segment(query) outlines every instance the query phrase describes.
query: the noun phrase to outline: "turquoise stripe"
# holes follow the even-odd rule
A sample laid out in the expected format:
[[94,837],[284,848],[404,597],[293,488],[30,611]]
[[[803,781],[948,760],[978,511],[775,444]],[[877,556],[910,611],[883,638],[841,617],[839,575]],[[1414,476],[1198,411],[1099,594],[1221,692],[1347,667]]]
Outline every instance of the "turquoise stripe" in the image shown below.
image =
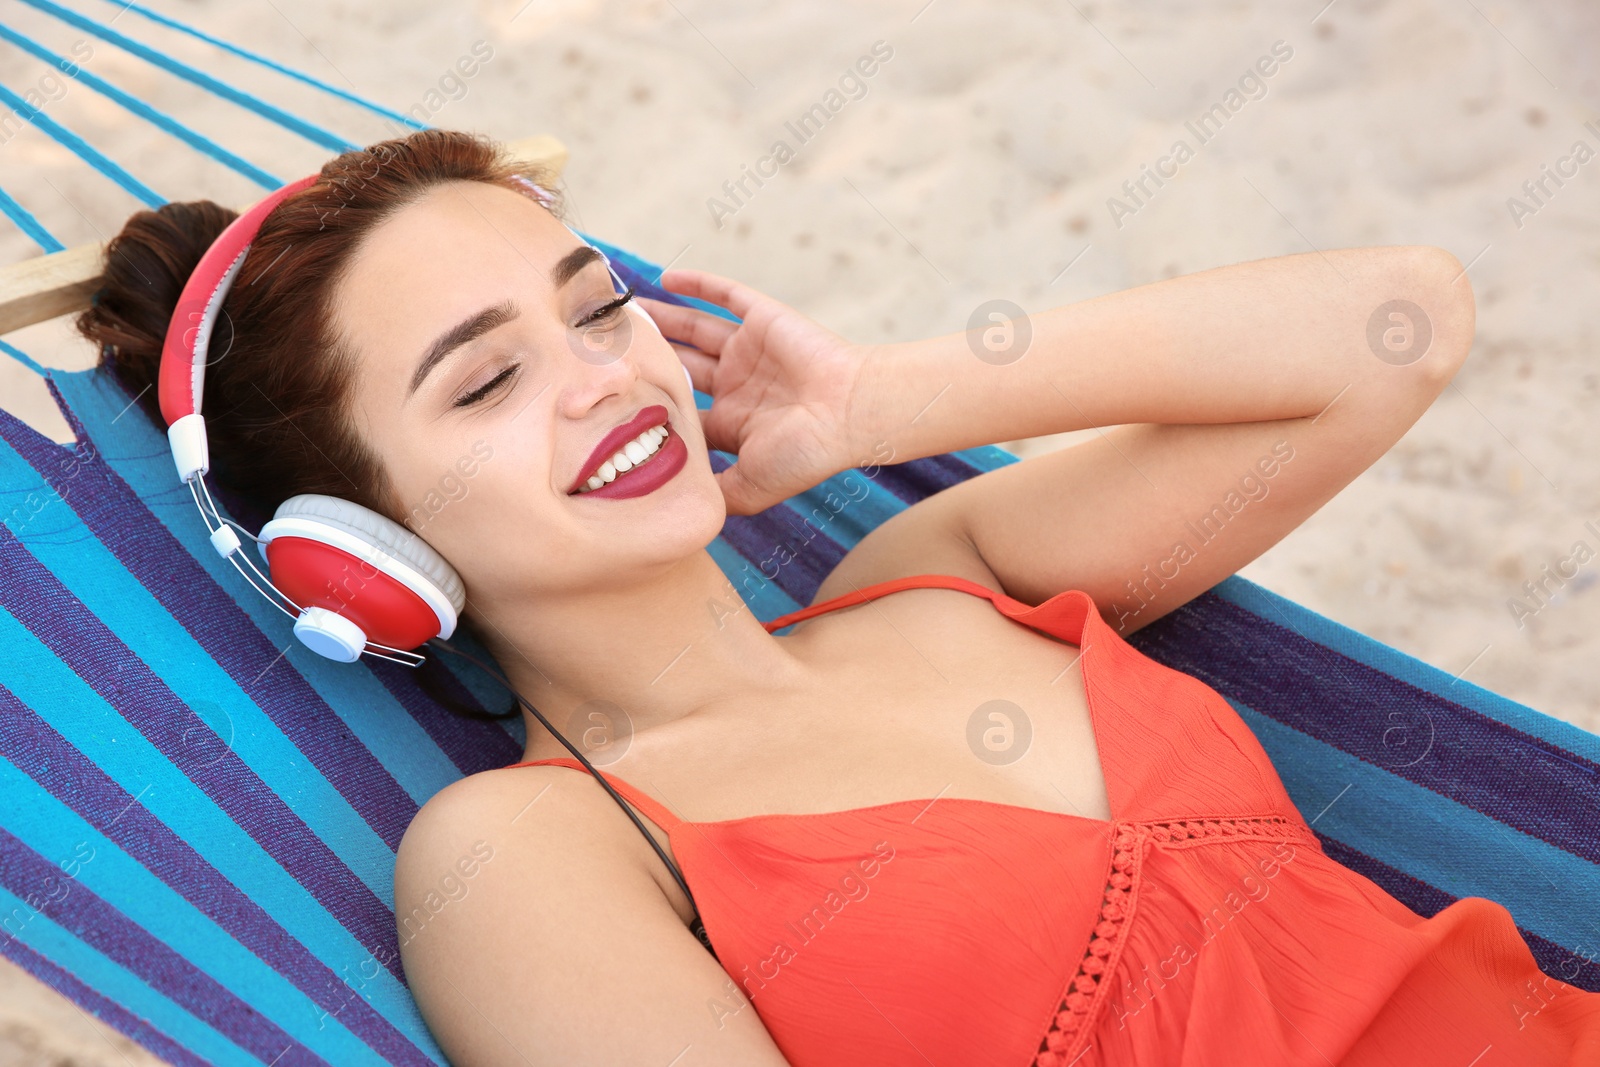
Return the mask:
[[[106,956],[87,945],[43,914],[37,914],[28,922],[18,940],[73,975],[101,995],[132,1012],[205,1061],[225,1067],[262,1067],[259,1060]],[[27,909],[22,899],[0,886],[0,914],[9,914],[15,909]]]
[[[0,211],[13,221],[17,226],[47,254],[62,251],[66,247],[40,224],[37,219],[3,189],[0,189]],[[12,346],[5,344],[5,351],[35,368],[39,367]]]
[[[293,640],[292,622],[250,587],[227,562],[213,551],[187,488],[179,484],[167,441],[138,408],[124,410],[129,398],[100,371],[57,373],[53,377],[70,407],[86,425],[104,428],[116,419],[115,434],[95,443],[114,450],[99,453],[192,557],[280,649]],[[460,776],[460,772],[423,729],[369,670],[324,661],[299,648],[284,659],[295,659],[293,666],[419,805]]]
[[64,22],[113,44],[218,96],[240,105],[334,152],[343,152],[359,147],[329,132],[167,56],[163,53],[114,31],[103,25],[48,0],[20,0],[27,5],[50,14]]
[[0,351],[11,357],[38,374],[44,375],[48,373],[46,369],[21,350],[0,339]]
[[234,54],[365,108],[375,113],[395,120],[414,129],[427,128],[408,116],[394,111],[269,59],[160,14],[130,0],[105,0],[122,11],[130,9],[150,20],[212,44]]
[[21,96],[0,84],[0,99],[37,128],[62,145],[151,208],[160,207],[166,200],[141,182],[130,173],[90,145],[77,135],[56,122],[37,108],[30,106]]
[[50,51],[31,39],[0,23],[0,36],[121,105],[127,109],[269,190],[274,189],[285,183],[186,126],[71,61]]
[[[775,582],[761,574],[756,561],[749,561],[719,536],[707,548],[708,552],[737,588],[737,595],[748,604],[753,614],[763,622],[796,610],[800,605]],[[744,585],[747,578],[753,588]],[[730,601],[729,606],[736,608]]]
[[80,867],[76,881],[84,886],[331,1064],[358,1063],[383,1064],[382,1058],[334,1018],[320,1028],[306,1026],[307,1021],[320,1019],[324,1011],[285,977],[276,972],[107,837],[9,763],[0,758],[0,794],[8,797],[7,830],[45,858],[73,856],[76,844],[87,841],[94,851],[91,859]]
[[[232,722],[231,750],[318,835],[350,870],[365,881],[380,900],[391,901],[393,852],[339,791],[311,767],[308,759],[185,629],[93,536],[49,542],[29,536],[31,522],[14,532],[34,556],[48,569],[187,705],[211,724],[219,711]],[[77,517],[65,501],[47,488],[33,523],[50,530],[79,527]],[[10,447],[0,447],[0,479],[16,488],[37,476]],[[315,655],[302,648],[300,659]]]
[[[200,789],[9,613],[0,610],[0,648],[7,650],[7,687],[32,708],[72,708],[72,715],[51,716],[52,727],[170,829],[329,968],[343,977],[358,973],[369,952],[357,939]],[[437,1047],[408,991],[384,967],[362,988],[362,993],[402,1034],[426,1051]]]
[[1349,658],[1403,682],[1511,726],[1566,751],[1600,763],[1600,737],[1452,675],[1301,606],[1235,574],[1211,590],[1224,599],[1267,620],[1290,629]]
[[1455,897],[1480,896],[1506,905],[1519,925],[1553,942],[1567,947],[1595,944],[1597,925],[1573,902],[1600,900],[1600,867],[1492,819],[1240,705],[1234,703],[1291,789],[1305,819],[1318,819],[1314,828]]

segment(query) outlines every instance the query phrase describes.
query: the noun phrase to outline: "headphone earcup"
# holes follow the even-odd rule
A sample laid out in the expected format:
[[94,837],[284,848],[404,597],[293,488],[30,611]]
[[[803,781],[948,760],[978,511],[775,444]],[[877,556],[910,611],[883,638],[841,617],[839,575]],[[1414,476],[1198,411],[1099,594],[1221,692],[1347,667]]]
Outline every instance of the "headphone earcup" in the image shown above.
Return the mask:
[[304,610],[295,627],[296,636],[309,647],[326,657],[353,663],[367,641],[409,651],[435,636],[449,638],[465,602],[464,586],[449,563],[417,535],[384,516],[347,500],[318,494],[300,494],[284,501],[258,535],[273,584]]

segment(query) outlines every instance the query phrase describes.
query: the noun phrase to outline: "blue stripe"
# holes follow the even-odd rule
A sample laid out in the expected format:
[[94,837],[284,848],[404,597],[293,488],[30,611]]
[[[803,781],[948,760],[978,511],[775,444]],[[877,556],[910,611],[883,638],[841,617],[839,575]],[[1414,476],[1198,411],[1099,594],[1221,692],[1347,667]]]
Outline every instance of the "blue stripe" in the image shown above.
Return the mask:
[[276,919],[227,879],[132,795],[119,787],[39,715],[0,684],[0,748],[15,767],[37,784],[31,789],[25,784],[8,795],[23,799],[39,791],[72,808],[98,832],[221,927],[222,932],[289,979],[329,1015],[337,1016],[355,1035],[396,1064],[416,1064],[431,1061],[362,998],[352,996],[352,990]]
[[[1498,821],[1591,861],[1600,861],[1600,766],[1582,755],[1395,678],[1220,597],[1207,596],[1135,633],[1134,647],[1155,649],[1155,658],[1202,681],[1230,699]],[[1331,621],[1323,620],[1315,637],[1333,639]]]
[[1600,765],[1600,737],[1452,675],[1338,623],[1235,575],[1215,587],[1212,592],[1230,603],[1288,629],[1391,678],[1505,724]]
[[21,96],[0,84],[0,101],[9,105],[21,116],[151,208],[158,207],[167,201],[120,166],[38,109],[31,106]]
[[334,152],[345,152],[359,147],[327,131],[171,58],[156,50],[48,0],[20,0],[25,4],[52,15],[64,22],[118,46],[139,57],[219,96],[246,108]]
[[1263,745],[1304,817],[1317,820],[1314,828],[1455,897],[1478,896],[1505,904],[1522,927],[1566,948],[1595,945],[1600,932],[1593,918],[1573,902],[1600,900],[1600,868],[1544,841],[1518,833],[1488,817],[1230,700]]
[[[225,809],[180,772],[170,760],[5,610],[0,612],[0,645],[8,656],[7,684],[19,699],[32,707],[71,708],[71,714],[52,717],[52,726],[80,752],[91,753],[99,769],[180,838],[338,974],[356,974],[370,953],[354,933],[300,883]],[[418,1047],[432,1048],[432,1041],[409,994],[389,972],[380,969],[361,992]],[[252,804],[252,797],[275,797],[263,790],[245,791],[239,797]],[[392,928],[392,915],[387,904],[380,909]]]
[[65,892],[64,905],[76,906],[74,891],[80,886],[117,908],[122,915],[176,952],[227,991],[285,1031],[303,1041],[315,1053],[332,1064],[386,1062],[336,1021],[320,1028],[305,1027],[305,1021],[319,1018],[322,1010],[290,982],[213,924],[209,918],[154,876],[73,811],[46,795],[13,765],[0,758],[0,793],[9,799],[5,830],[41,856],[71,858],[82,843],[92,850]]
[[[131,726],[160,752],[166,763],[159,768],[174,788],[190,794],[185,778],[218,803],[246,832],[399,976],[394,950],[397,934],[387,919],[390,897],[379,898],[286,803],[285,799],[262,782],[173,692],[30,556],[7,531],[0,531],[0,557],[16,581],[0,588],[0,603],[12,618],[20,616],[58,662],[79,676]],[[393,867],[368,865],[362,870],[372,878],[390,878]],[[56,701],[23,693],[20,684],[12,687],[27,702],[49,707]],[[99,749],[91,739],[89,751]],[[305,775],[305,786],[315,781]]]
[[71,61],[50,51],[32,40],[0,23],[0,37],[27,51],[138,115],[269,190],[277,188],[285,183],[184,125]]
[[[0,210],[9,218],[32,240],[47,254],[62,251],[66,247],[40,224],[37,219],[3,189],[0,189]],[[37,368],[37,365],[10,345],[5,345],[5,350],[10,354]]]
[[0,939],[0,953],[38,980],[69,999],[104,1023],[108,1023],[156,1054],[165,1062],[176,1067],[207,1067],[206,1063],[150,1024],[148,1020],[140,1018],[17,939]]
[[[198,642],[105,547],[91,539],[63,546],[36,542],[32,522],[20,529],[6,521],[9,534],[0,533],[0,543],[15,536],[66,594],[92,612],[122,646],[118,653],[136,659],[132,672],[152,674],[151,685],[170,691],[197,736],[206,739],[179,750],[194,755],[201,744],[242,763],[241,770],[279,796],[296,799],[296,817],[325,842],[333,842],[340,863],[350,871],[369,874],[368,890],[379,899],[392,898],[393,849],[324,776],[296,772],[308,759],[237,679],[221,668]],[[38,509],[34,521],[49,529],[71,524],[71,509],[46,485],[40,500],[28,507]],[[10,449],[0,445],[0,477],[15,490],[27,486],[31,470]],[[92,494],[86,487],[69,483],[62,490],[80,500]],[[23,566],[20,549],[13,542],[6,554]],[[287,669],[288,656],[269,670]],[[91,477],[79,472],[73,482]]]
[[[126,947],[106,935],[111,932],[104,925],[89,929],[90,939],[83,938],[83,909],[64,909],[59,918],[51,914],[50,906],[38,913],[14,883],[13,865],[35,862],[46,870],[52,869],[41,857],[27,856],[5,830],[0,830],[0,905],[19,931],[19,939],[50,956],[51,950],[63,950],[69,940],[99,959],[99,975],[115,969],[128,977],[127,985],[141,984],[149,995],[156,995],[169,1004],[172,1024],[186,1024],[201,1044],[186,1042],[194,1050],[213,1049],[229,1062],[261,1062],[261,1053],[253,1056],[212,1024],[178,1001],[179,996],[189,998],[190,1002],[221,1015],[219,1021],[232,1022],[226,1010],[226,1000],[195,1001],[195,990],[177,974],[162,974],[162,988],[127,969],[111,952],[119,952],[126,956]],[[91,894],[83,888],[76,888],[67,899],[85,905],[91,913],[96,912]],[[264,1034],[246,1029],[237,1036],[261,1049],[259,1043]],[[43,895],[42,889],[27,889],[27,894],[35,899]],[[106,949],[92,942],[97,935]],[[285,1059],[302,1059],[291,1052]],[[174,1033],[167,1024],[162,1028]]]
[[[1458,899],[1399,870],[1381,862],[1327,835],[1318,834],[1325,854],[1368,878],[1419,915],[1430,918]],[[1600,964],[1518,926],[1518,931],[1541,969],[1547,974],[1592,992],[1600,992]]]
[[47,369],[42,366],[21,350],[0,339],[0,351],[11,357],[41,376],[48,373]]
[[252,52],[160,14],[130,0],[105,0],[120,10],[130,9],[150,20],[209,43],[227,51],[374,112],[418,130],[428,128],[409,117]]
[[[268,658],[293,639],[289,620],[257,593],[210,546],[187,489],[178,483],[167,439],[138,408],[127,407],[133,398],[102,370],[54,374],[51,380],[67,402],[62,413],[81,438],[92,440],[107,465],[147,507],[172,539],[172,552],[181,552],[237,602],[228,611],[241,611],[255,631],[272,636],[278,642]],[[365,664],[360,667],[321,661],[314,656],[299,658],[303,668],[294,672],[339,717],[339,721],[405,789],[414,810],[461,773]],[[300,699],[289,692],[284,699]]]
[[[227,1067],[262,1067],[260,1061],[115,962],[61,927],[43,913],[27,922],[18,941],[162,1033],[207,1063]],[[0,914],[11,914],[17,909],[27,910],[23,900],[0,884]]]
[[[385,766],[341,729],[338,714],[316,695],[293,665],[299,660],[320,658],[302,648],[299,659],[291,659],[286,650],[298,644],[288,632],[287,620],[275,630],[282,643],[275,645],[266,632],[250,625],[238,602],[250,588],[239,576],[219,590],[162,525],[149,521],[151,512],[87,445],[81,457],[33,433],[11,432],[0,422],[0,434],[59,494],[70,494],[75,513],[121,564],[255,703],[328,780],[393,852],[416,807]],[[204,543],[207,537],[198,515],[193,513],[191,543]],[[82,428],[68,409],[68,425],[82,437]],[[29,484],[32,479],[14,478],[13,483]]]

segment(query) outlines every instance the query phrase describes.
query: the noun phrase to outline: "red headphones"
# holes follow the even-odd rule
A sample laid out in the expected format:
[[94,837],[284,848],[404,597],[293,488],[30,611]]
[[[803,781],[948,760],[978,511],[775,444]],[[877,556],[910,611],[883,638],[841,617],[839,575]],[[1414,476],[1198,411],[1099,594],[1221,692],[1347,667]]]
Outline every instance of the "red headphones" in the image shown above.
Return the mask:
[[[364,653],[416,667],[424,658],[412,650],[435,637],[450,638],[466,600],[458,574],[438,552],[404,526],[353,502],[325,495],[301,494],[286,499],[256,536],[221,516],[205,484],[209,455],[205,424],[200,413],[209,341],[224,300],[264,219],[283,200],[321,180],[318,174],[282,186],[236,218],[211,245],[189,277],[167,328],[159,371],[159,401],[179,477],[188,486],[219,554],[230,560],[248,582],[293,619],[295,636],[311,650],[336,661],[354,662]],[[255,541],[271,575],[263,574],[246,552],[234,527]],[[518,176],[547,207],[551,196],[542,188]],[[647,312],[631,301],[626,305],[655,327]]]

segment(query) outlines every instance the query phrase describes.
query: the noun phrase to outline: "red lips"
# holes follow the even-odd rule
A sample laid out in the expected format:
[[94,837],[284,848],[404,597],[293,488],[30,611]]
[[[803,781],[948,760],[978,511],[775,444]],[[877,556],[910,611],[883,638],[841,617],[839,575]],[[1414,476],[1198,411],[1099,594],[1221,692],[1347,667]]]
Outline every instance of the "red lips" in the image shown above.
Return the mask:
[[648,429],[667,424],[668,412],[664,406],[658,404],[646,407],[626,423],[611,430],[602,438],[588,458],[574,483],[569,487],[568,495],[575,494],[598,471],[599,467],[626,444]]

